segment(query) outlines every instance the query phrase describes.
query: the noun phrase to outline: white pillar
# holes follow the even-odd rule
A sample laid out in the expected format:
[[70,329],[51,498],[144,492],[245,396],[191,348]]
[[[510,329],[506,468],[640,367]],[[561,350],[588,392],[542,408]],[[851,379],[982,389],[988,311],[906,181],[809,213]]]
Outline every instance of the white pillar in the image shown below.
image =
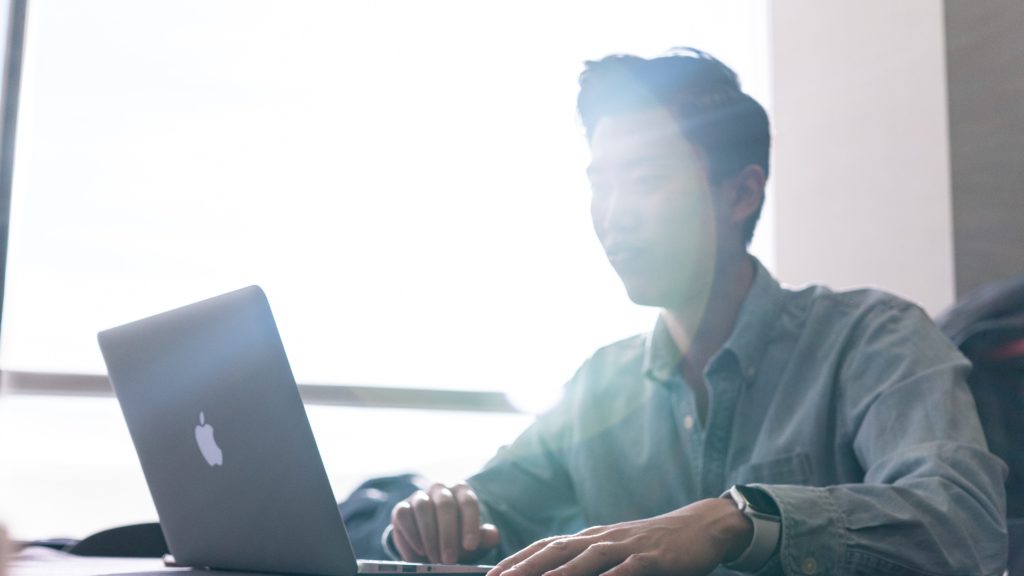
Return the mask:
[[785,284],[823,283],[839,289],[867,286],[881,287],[918,303],[934,315],[955,301],[943,3],[933,0],[863,0],[853,1],[781,0],[770,3],[770,34],[773,83],[775,272]]

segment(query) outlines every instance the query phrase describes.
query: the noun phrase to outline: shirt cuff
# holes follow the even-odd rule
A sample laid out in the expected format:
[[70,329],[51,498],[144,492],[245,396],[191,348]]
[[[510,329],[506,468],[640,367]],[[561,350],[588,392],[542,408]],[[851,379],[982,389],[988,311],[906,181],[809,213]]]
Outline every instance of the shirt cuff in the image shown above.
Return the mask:
[[393,526],[389,523],[384,530],[381,537],[381,545],[386,554],[393,560],[398,561],[403,561],[395,546],[392,535],[393,533]]
[[819,574],[842,574],[842,560],[845,554],[846,538],[842,514],[827,488],[783,485],[772,485],[752,484],[751,486],[761,490],[771,496],[779,508],[782,521],[782,539],[779,546],[777,558],[785,574],[802,574],[808,576]]

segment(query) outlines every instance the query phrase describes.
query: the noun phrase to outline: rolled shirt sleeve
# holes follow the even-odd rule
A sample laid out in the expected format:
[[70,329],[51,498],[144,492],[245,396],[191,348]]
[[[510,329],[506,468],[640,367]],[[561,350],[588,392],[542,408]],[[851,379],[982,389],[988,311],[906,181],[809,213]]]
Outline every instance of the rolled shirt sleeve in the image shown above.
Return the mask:
[[965,383],[969,365],[918,308],[896,302],[864,323],[853,343],[842,370],[839,417],[844,418],[855,456],[864,470],[863,483],[818,487],[786,485],[757,485],[772,496],[780,508],[784,526],[778,561],[786,574],[1002,574],[1006,559],[1004,464],[987,451],[974,402]]

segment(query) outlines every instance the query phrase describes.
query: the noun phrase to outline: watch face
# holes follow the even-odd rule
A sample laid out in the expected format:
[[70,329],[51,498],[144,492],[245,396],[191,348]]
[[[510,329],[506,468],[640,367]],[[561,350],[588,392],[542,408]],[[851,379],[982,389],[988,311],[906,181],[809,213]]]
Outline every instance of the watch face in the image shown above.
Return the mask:
[[772,497],[762,490],[748,486],[738,485],[735,487],[749,503],[751,509],[756,512],[777,516],[780,516],[780,510]]

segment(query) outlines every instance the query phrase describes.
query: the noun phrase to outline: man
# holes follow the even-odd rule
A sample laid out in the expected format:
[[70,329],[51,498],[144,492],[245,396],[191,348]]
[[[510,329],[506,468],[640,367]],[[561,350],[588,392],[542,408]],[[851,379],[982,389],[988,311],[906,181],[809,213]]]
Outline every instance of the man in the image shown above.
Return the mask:
[[654,331],[598,350],[567,385],[562,400],[466,483],[420,491],[393,509],[390,542],[404,559],[442,562],[499,560],[491,576],[703,574],[718,570],[795,574],[999,574],[1006,556],[1004,465],[987,451],[973,402],[964,381],[970,366],[917,307],[875,290],[835,293],[821,287],[785,291],[746,250],[763,202],[769,151],[768,119],[762,107],[741,91],[735,73],[709,55],[693,50],[651,60],[619,55],[588,63],[581,77],[578,107],[591,148],[592,219],[597,236],[634,303],[663,309]]

